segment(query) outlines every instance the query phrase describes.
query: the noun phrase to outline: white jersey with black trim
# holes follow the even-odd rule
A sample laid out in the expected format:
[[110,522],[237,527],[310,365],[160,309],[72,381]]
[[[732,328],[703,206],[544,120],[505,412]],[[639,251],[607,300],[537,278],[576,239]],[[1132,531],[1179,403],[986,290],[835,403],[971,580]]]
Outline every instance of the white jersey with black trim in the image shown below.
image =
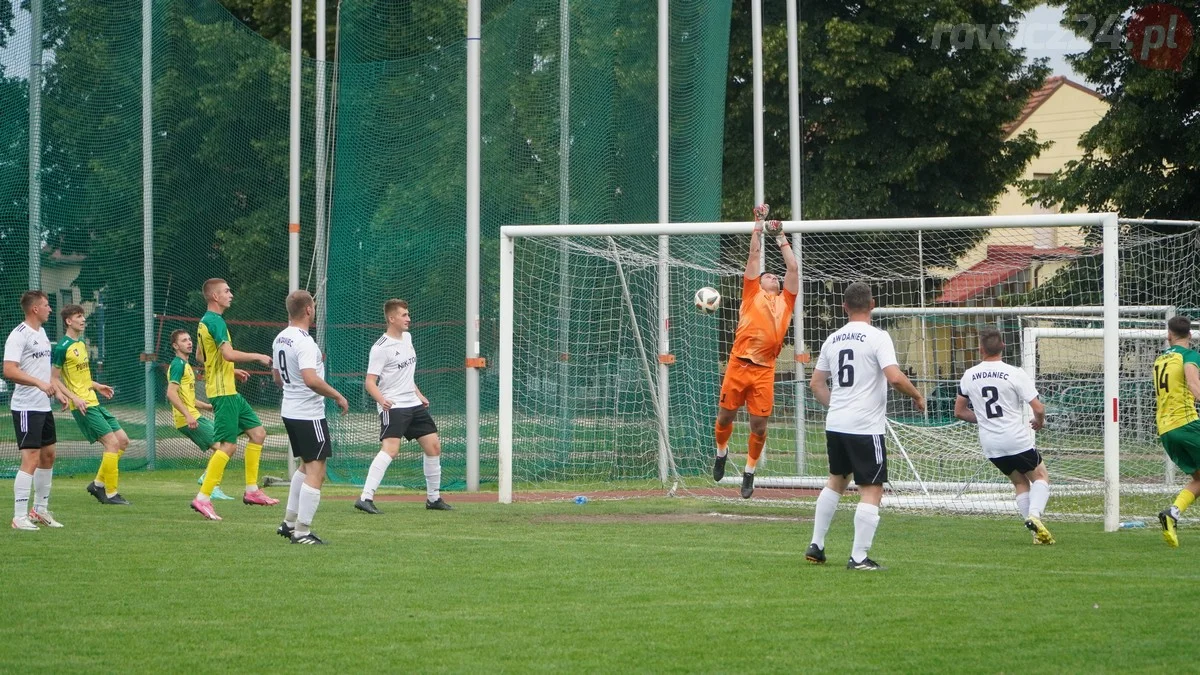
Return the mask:
[[[51,380],[51,345],[44,328],[34,329],[22,321],[9,335],[5,344],[3,360],[17,363],[22,371],[30,376],[46,382]],[[10,405],[12,411],[28,411],[47,412],[51,411],[50,398],[42,391],[36,387],[15,383]]]
[[1028,404],[1039,396],[1031,377],[1022,369],[1000,361],[984,361],[966,371],[960,381],[958,393],[969,400],[977,418],[979,439],[984,455],[989,458],[995,458],[1019,454],[1035,447],[1035,438],[1029,423]]
[[[415,381],[417,359],[410,332],[406,332],[398,339],[385,334],[371,347],[367,374],[378,377],[377,385],[383,397],[391,402],[393,408],[402,408],[418,406],[422,403],[418,396]],[[377,404],[378,411],[383,413],[383,408]]]
[[313,369],[322,380],[325,376],[324,360],[320,349],[308,332],[290,325],[279,333],[272,344],[273,368],[278,371],[283,384],[283,394],[281,406],[281,417],[298,420],[317,420],[326,418],[324,397],[307,386],[303,379],[302,370]]
[[898,364],[893,343],[888,333],[865,322],[850,322],[829,336],[822,346],[815,369],[831,373],[831,390],[830,403],[826,418],[826,430],[835,432],[862,435],[880,435],[885,433],[887,381],[882,369]]

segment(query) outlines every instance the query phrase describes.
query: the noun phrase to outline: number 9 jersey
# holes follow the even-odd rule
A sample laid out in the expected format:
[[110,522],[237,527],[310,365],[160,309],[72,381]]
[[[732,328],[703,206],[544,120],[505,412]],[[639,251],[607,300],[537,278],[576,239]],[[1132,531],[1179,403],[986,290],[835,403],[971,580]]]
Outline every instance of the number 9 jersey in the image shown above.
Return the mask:
[[324,379],[325,369],[321,351],[309,333],[293,326],[288,326],[273,341],[273,367],[278,373],[283,385],[281,417],[296,420],[316,420],[325,418],[324,397],[311,389],[304,383],[302,371],[311,368],[319,378]]
[[1026,414],[1027,404],[1040,396],[1032,380],[1022,368],[998,361],[984,361],[966,371],[959,384],[959,394],[969,400],[977,418],[979,438],[984,455],[990,459],[1019,454],[1035,448],[1034,436]]
[[893,343],[888,333],[865,322],[851,321],[829,336],[822,346],[815,369],[831,373],[831,395],[826,421],[826,431],[858,435],[881,435],[885,433],[887,381],[882,369],[898,364]]

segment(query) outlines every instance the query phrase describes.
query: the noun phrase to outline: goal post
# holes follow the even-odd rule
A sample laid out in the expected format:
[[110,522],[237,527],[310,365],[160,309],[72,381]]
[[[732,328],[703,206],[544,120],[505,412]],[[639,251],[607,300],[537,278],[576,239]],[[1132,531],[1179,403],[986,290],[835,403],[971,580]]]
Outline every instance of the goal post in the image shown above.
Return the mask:
[[[618,477],[658,485],[664,495],[680,485],[687,489],[705,486],[700,464],[711,461],[711,421],[719,386],[718,363],[727,356],[731,314],[736,318],[740,271],[753,222],[658,224],[512,225],[500,230],[499,419],[497,446],[500,503],[514,498],[515,464],[546,462],[551,469],[519,473],[520,489],[543,482],[565,491]],[[804,236],[806,254],[822,235],[885,239],[900,233],[919,233],[925,252],[939,233],[999,231],[1021,228],[1065,228],[1095,233],[1088,250],[1101,253],[1095,281],[1100,303],[1089,310],[1114,330],[1103,337],[1105,364],[1119,361],[1118,223],[1116,213],[884,219],[785,221],[785,233]],[[531,346],[564,325],[572,326],[572,349],[599,363],[586,378],[578,376],[566,390],[541,373],[540,360],[578,358]],[[1104,415],[1104,528],[1116,529],[1120,510],[1118,455],[1120,419]],[[791,349],[777,363],[777,400],[784,391],[788,406],[803,402],[804,368],[787,366],[783,359],[805,362],[809,354],[794,351],[797,343],[821,344],[813,317],[807,317],[801,340],[789,331]],[[570,448],[539,438],[539,421],[565,396],[572,397],[576,428]],[[814,446],[820,420],[809,407],[805,424],[805,410],[789,410],[779,426],[795,421],[798,432],[777,431],[771,448]],[[577,291],[570,296],[576,318],[558,321],[559,299],[549,297],[560,284],[556,266],[567,248],[576,256],[570,268]],[[671,303],[667,319],[675,362],[670,382],[648,382],[640,361],[649,361],[652,379],[673,356],[659,353],[660,297]],[[690,310],[691,294],[701,285],[717,286],[723,295],[721,317],[706,324]],[[1105,409],[1116,411],[1119,394],[1118,368],[1104,369],[1103,396]],[[802,289],[823,280],[820,256],[806,256],[801,273]],[[819,476],[824,467],[814,460],[808,468],[799,452],[783,473]],[[886,246],[876,251],[868,242],[848,254],[846,263],[853,271],[853,255],[884,257]],[[867,282],[887,283],[864,272]],[[704,367],[688,363],[702,356]],[[553,256],[537,248],[552,246]],[[671,272],[662,273],[663,256]],[[701,283],[716,276],[722,283]],[[646,449],[627,452],[626,445]]]

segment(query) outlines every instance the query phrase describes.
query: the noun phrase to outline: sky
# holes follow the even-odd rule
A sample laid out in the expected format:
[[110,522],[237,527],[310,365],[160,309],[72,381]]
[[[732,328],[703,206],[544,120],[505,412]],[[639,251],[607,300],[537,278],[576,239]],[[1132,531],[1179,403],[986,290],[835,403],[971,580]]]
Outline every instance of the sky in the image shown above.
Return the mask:
[[[1030,12],[1020,24],[1015,40],[1015,45],[1026,47],[1026,54],[1028,58],[1048,57],[1053,75],[1063,75],[1080,82],[1085,82],[1065,61],[1066,54],[1085,50],[1088,43],[1058,25],[1064,15],[1061,8],[1041,5]],[[17,35],[9,38],[8,46],[0,51],[0,62],[8,76],[25,78],[28,71],[28,36],[29,14],[19,9],[21,0],[0,0],[13,3],[17,10],[15,24]]]

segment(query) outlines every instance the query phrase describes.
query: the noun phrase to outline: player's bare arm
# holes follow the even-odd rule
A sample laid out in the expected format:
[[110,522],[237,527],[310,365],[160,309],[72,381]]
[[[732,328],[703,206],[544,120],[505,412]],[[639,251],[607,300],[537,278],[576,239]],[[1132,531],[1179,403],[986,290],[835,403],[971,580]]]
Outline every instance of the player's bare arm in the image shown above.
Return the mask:
[[421,400],[424,406],[429,407],[429,401],[426,396],[422,393],[418,387],[414,383],[414,390],[419,399]]
[[5,361],[3,369],[3,378],[15,384],[34,387],[40,390],[48,396],[58,396],[58,390],[52,382],[46,382],[29,375],[22,370],[17,362],[13,361]]
[[238,383],[243,383],[249,380],[250,374],[248,371],[242,369],[238,369],[234,368],[234,376]]
[[883,371],[886,379],[891,387],[911,398],[919,411],[924,411],[926,406],[925,399],[923,395],[897,365],[891,365],[883,369]]
[[392,401],[384,397],[378,386],[378,375],[368,374],[365,381],[365,388],[367,392],[378,404],[384,410],[389,410],[392,406]]
[[750,248],[744,274],[744,278],[751,279],[757,278],[762,274],[759,261],[762,247],[762,231],[764,221],[769,211],[769,205],[763,203],[754,208],[754,226],[752,231]]
[[798,294],[799,287],[798,264],[789,239],[782,231],[782,223],[776,219],[769,222],[768,232],[774,234],[776,243],[779,247],[784,259],[786,270],[783,282],[783,288],[792,294]]
[[969,402],[967,398],[959,394],[956,398],[954,411],[955,417],[966,422],[973,423],[979,423],[975,413],[969,406]]
[[195,403],[195,407],[199,410],[210,412],[214,411],[213,410],[213,406],[209,403],[203,401],[197,400]]
[[[167,385],[166,396],[168,400],[175,409],[182,414],[186,421],[188,429],[196,429],[198,426],[198,421],[194,419],[182,401],[179,395],[179,383],[172,382]],[[198,409],[201,402],[197,402]]]
[[1045,423],[1045,409],[1044,405],[1039,398],[1034,398],[1029,404],[1033,413],[1033,420],[1031,420],[1031,428],[1035,431],[1041,430]]
[[235,363],[256,363],[269,367],[272,363],[271,357],[263,354],[244,352],[234,349],[229,342],[223,342],[219,348],[223,358],[227,361]]
[[831,391],[828,384],[830,373],[827,371],[815,369],[810,381],[810,389],[813,393],[817,401],[824,407],[829,407],[830,403]]
[[86,401],[73,392],[62,382],[61,375],[61,369],[57,367],[52,367],[51,372],[51,379],[56,391],[54,395],[66,408],[67,400],[71,401],[82,414],[86,414],[88,405]]
[[1186,384],[1193,397],[1200,400],[1200,369],[1195,364],[1189,363],[1185,363],[1184,368]]
[[91,388],[100,395],[107,399],[111,399],[114,395],[115,391],[111,386],[95,382],[93,382]]
[[344,396],[319,376],[315,369],[309,368],[301,369],[302,379],[306,386],[313,391],[327,398],[334,400],[336,404],[343,414],[348,413],[348,403]]

